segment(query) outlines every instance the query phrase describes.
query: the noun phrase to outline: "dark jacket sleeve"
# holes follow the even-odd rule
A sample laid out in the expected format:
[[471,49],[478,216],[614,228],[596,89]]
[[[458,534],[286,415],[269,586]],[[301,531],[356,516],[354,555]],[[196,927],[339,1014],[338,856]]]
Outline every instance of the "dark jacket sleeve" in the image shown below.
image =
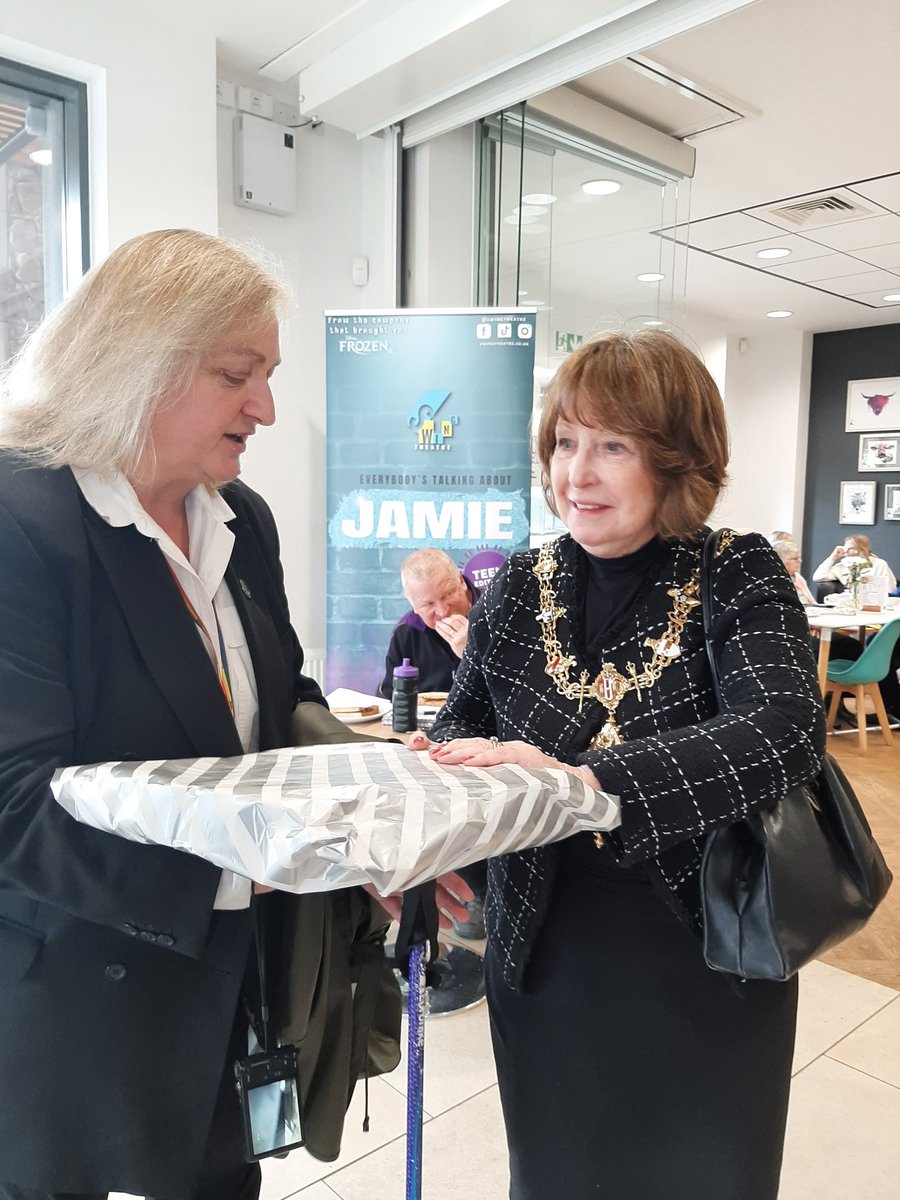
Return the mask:
[[42,544],[0,497],[0,771],[0,885],[19,894],[89,921],[113,927],[195,957],[205,944],[220,871],[211,864],[167,848],[142,846],[78,823],[55,802],[48,784],[56,768],[76,761],[76,697],[89,667],[71,656],[73,644],[81,645],[87,626],[79,623],[79,614],[89,603],[85,548],[79,544],[80,519],[67,522],[64,509],[54,537]]
[[824,715],[806,618],[790,580],[776,555],[758,534],[741,537],[714,562],[712,582],[713,630],[725,709],[707,721],[629,741],[608,750],[584,752],[575,761],[590,765],[606,790],[622,799],[622,826],[616,838],[628,860],[654,856],[669,846],[734,821],[752,810],[774,806],[792,787],[816,776],[825,749]]

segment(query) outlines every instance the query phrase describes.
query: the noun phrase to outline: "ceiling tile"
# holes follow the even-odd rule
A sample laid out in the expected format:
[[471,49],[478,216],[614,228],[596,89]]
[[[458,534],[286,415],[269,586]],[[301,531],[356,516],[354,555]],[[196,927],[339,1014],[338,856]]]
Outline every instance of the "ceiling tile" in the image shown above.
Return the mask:
[[900,243],[891,243],[891,244],[865,248],[855,251],[854,255],[857,259],[883,269],[892,270],[900,269]]
[[820,280],[859,274],[863,265],[859,260],[848,255],[826,254],[824,256],[792,264],[788,262],[771,267],[770,272],[801,283],[815,283]]
[[851,221],[844,225],[834,225],[809,233],[810,238],[838,250],[852,250],[894,242],[900,242],[900,217],[892,213],[881,216]]
[[879,289],[886,291],[900,291],[900,275],[896,275],[889,272],[876,270],[852,275],[843,275],[831,278],[820,278],[817,282],[817,286],[845,295],[854,295]]
[[865,198],[876,202],[896,213],[900,212],[900,174],[894,174],[880,178],[848,185],[850,189]]
[[898,310],[898,321],[900,321],[900,301],[892,302],[885,301],[883,297],[887,290],[883,288],[876,291],[856,294],[851,299],[861,302],[880,308],[894,308]]
[[[831,257],[830,249],[797,235],[773,230],[773,235],[764,240],[723,247],[715,251],[721,256],[765,270],[770,270],[777,267],[814,258],[826,256]],[[790,256],[778,259],[761,259],[756,256],[758,251],[774,247],[790,249]]]
[[725,246],[734,246],[742,243],[755,242],[772,234],[782,236],[783,231],[742,213],[731,213],[711,218],[691,222],[688,228],[688,238],[690,246],[705,250],[716,250]]

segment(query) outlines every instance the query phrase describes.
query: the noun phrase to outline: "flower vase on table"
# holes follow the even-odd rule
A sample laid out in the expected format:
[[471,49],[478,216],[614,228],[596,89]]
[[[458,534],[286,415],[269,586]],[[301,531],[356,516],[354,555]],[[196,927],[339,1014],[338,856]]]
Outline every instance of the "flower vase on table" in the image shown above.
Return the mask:
[[872,569],[872,563],[868,558],[854,563],[849,566],[846,585],[851,597],[852,611],[858,614],[861,610],[861,588],[864,581]]

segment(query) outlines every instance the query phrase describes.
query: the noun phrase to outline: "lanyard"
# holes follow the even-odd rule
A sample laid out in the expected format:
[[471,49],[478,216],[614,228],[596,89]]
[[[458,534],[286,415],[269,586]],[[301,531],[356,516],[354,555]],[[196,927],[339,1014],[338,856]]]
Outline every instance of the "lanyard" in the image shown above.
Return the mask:
[[214,643],[206,626],[184,589],[171,564],[166,560],[169,570],[182,598],[202,637],[211,661],[215,668],[219,684],[231,714],[234,718],[234,704],[227,658],[222,632],[214,604],[213,610],[218,638],[219,654],[217,655]]

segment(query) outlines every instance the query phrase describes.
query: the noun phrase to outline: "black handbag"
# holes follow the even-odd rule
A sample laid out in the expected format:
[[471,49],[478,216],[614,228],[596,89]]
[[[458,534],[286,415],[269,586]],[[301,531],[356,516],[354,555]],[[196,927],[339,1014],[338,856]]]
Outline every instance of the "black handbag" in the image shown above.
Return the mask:
[[[893,879],[853,790],[837,762],[826,753],[817,779],[793,788],[771,809],[758,811],[708,835],[702,860],[700,882],[703,916],[703,955],[709,967],[747,979],[787,980],[806,963],[863,927],[887,892]],[[714,530],[705,540],[701,562],[701,594],[705,641],[717,704],[722,711],[720,683],[712,636],[710,567],[720,533]]]

